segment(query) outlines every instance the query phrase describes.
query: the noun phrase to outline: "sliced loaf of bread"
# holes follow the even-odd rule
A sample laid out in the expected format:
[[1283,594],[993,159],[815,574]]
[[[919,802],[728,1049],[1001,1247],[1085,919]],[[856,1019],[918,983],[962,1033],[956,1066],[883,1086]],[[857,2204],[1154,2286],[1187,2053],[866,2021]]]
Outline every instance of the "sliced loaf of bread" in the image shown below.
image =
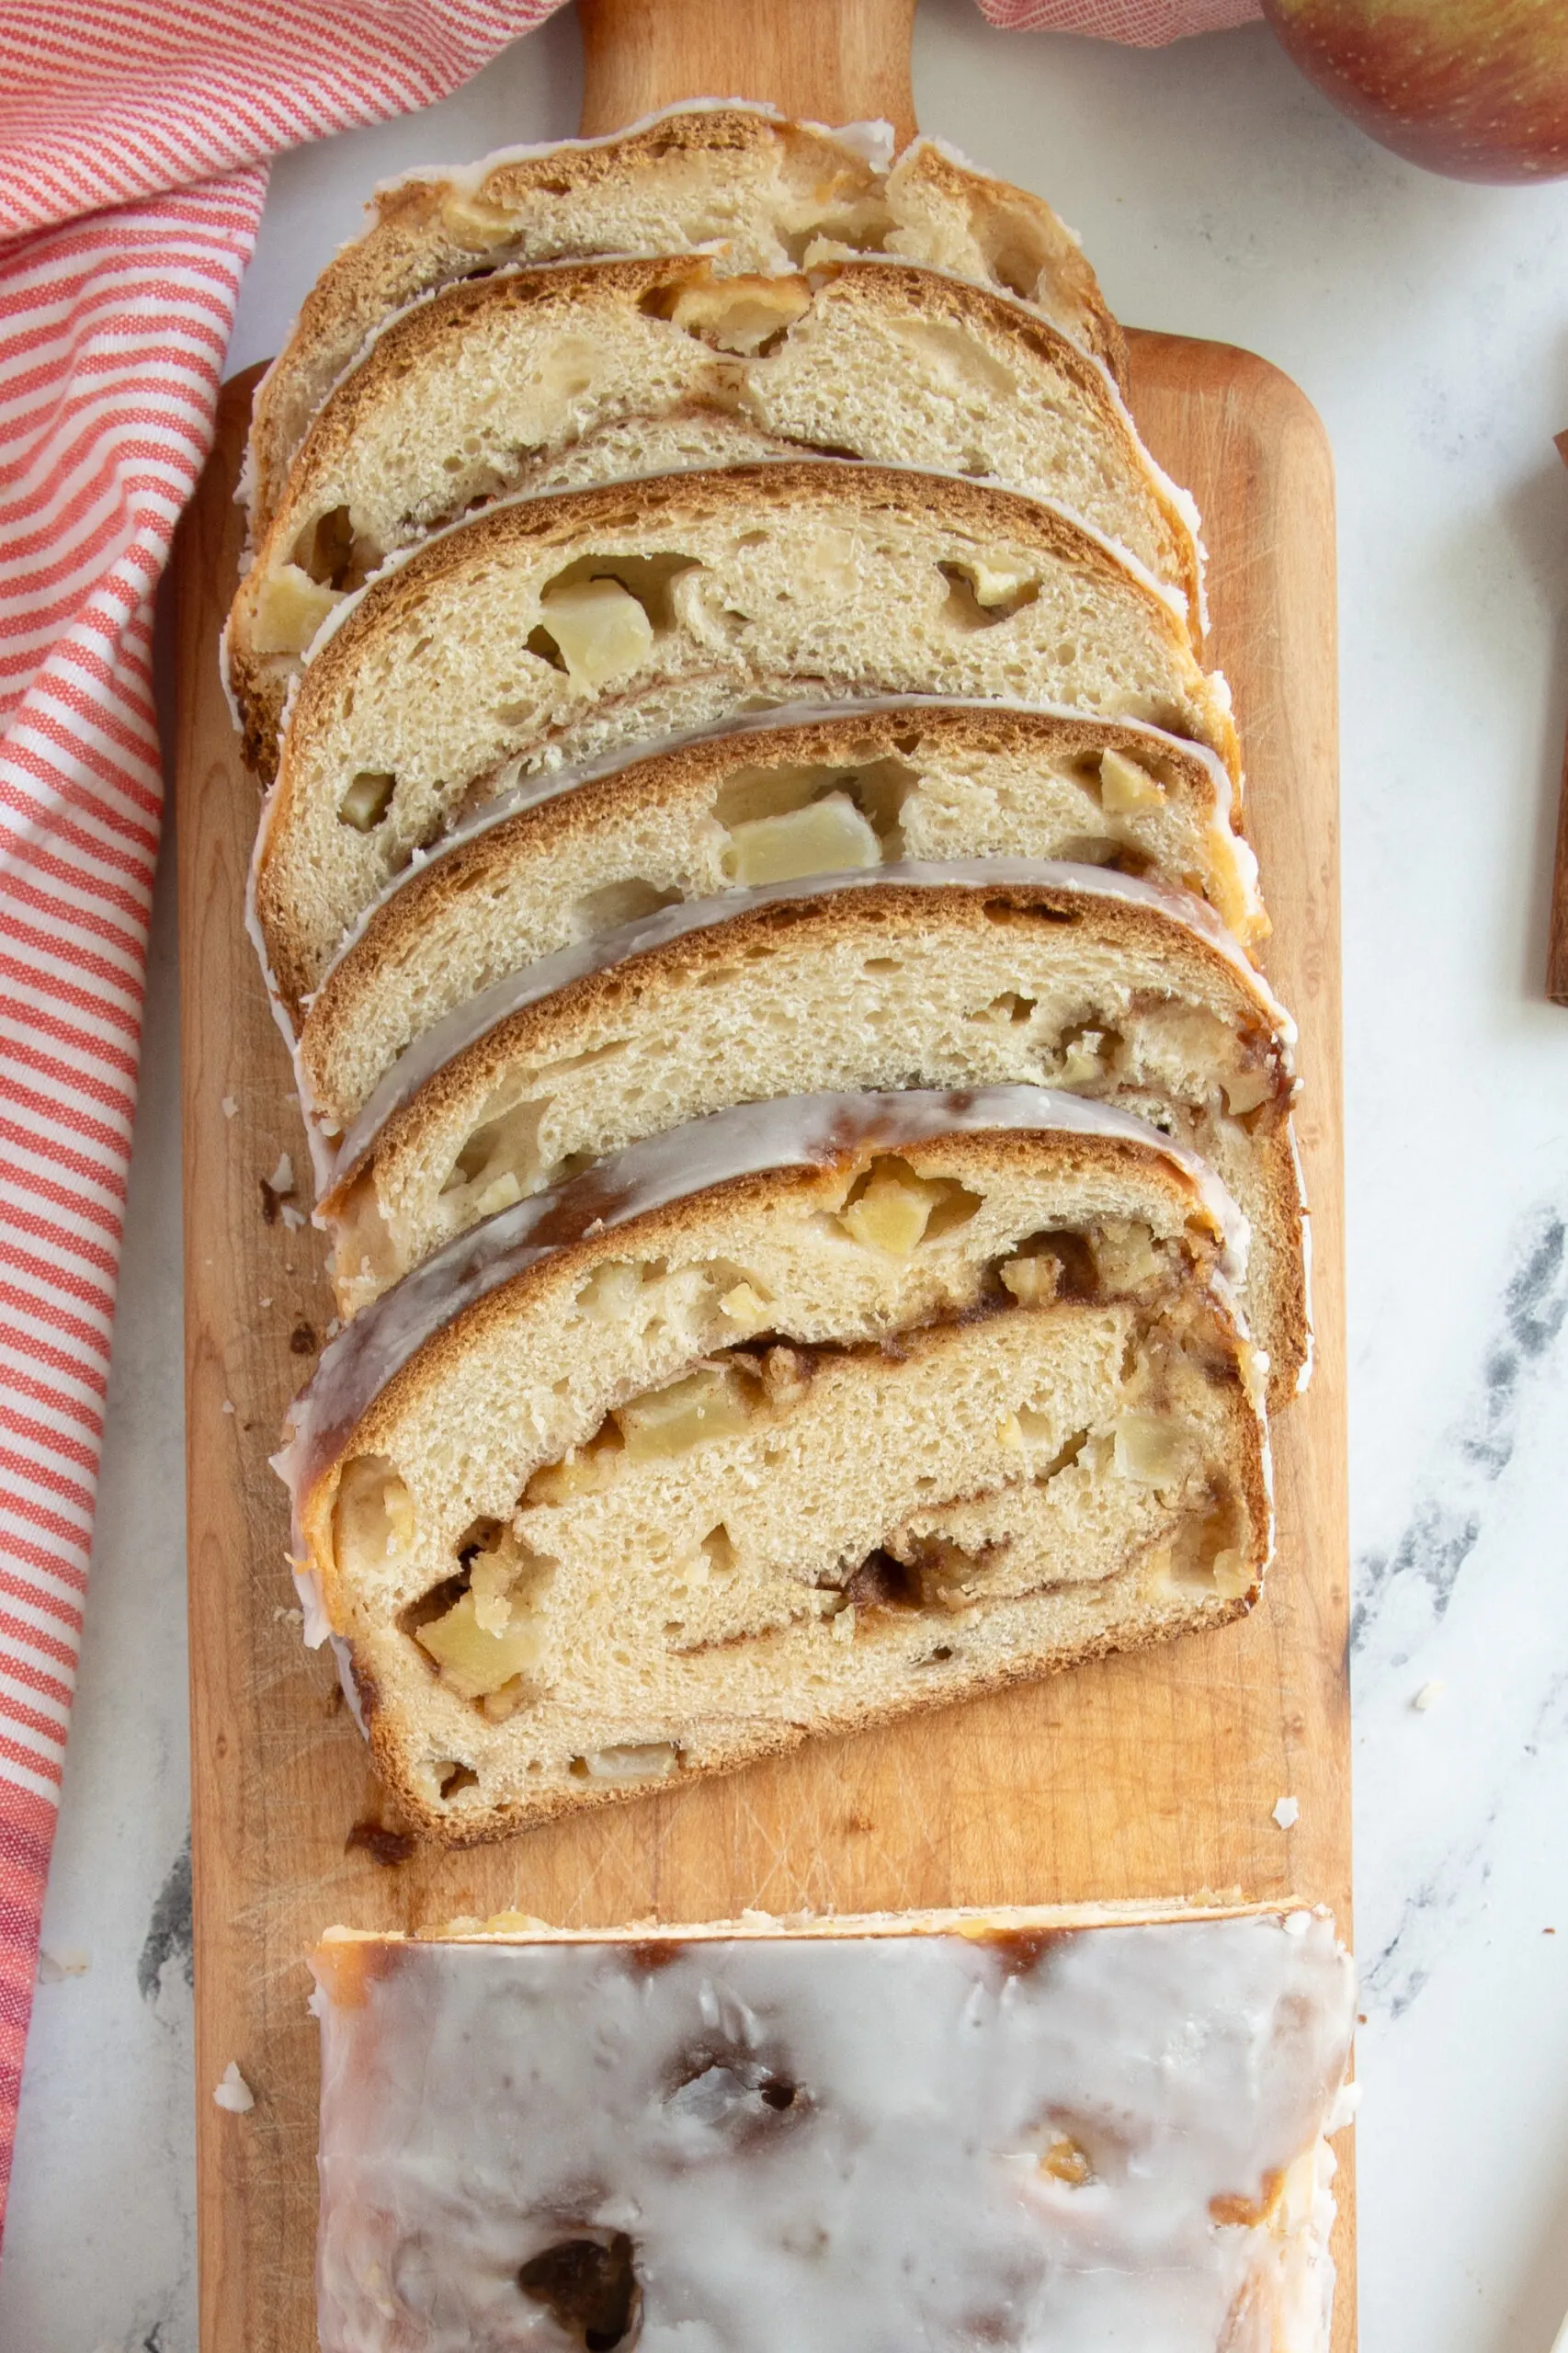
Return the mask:
[[406,1278],[335,1338],[294,1410],[279,1467],[294,1495],[294,1553],[312,1637],[334,1636],[381,1774],[421,1831],[451,1844],[501,1834],[595,1804],[1237,1615],[1256,1594],[1272,1546],[1267,1441],[1256,1361],[1231,1302],[1244,1233],[1225,1192],[1201,1161],[1111,1108],[1033,1088],[804,1097],[732,1110],[653,1140],[494,1218]]
[[1117,1104],[1183,1140],[1215,1167],[1252,1227],[1245,1302],[1253,1336],[1268,1356],[1272,1401],[1291,1397],[1309,1358],[1301,1199],[1290,1128],[1292,1025],[1224,934],[1192,900],[1094,870],[1022,862],[893,866],[872,877],[825,875],[676,906],[509,976],[447,1017],[395,1065],[341,1144],[319,1214],[332,1236],[338,1307],[351,1315],[455,1235],[608,1152],[739,1102],[835,1091],[1041,1084]]
[[329,397],[313,423],[229,618],[230,680],[251,738],[275,734],[287,681],[326,613],[395,551],[496,494],[537,492],[687,464],[719,463],[796,446],[990,478],[1062,505],[1119,544],[1184,597],[1196,630],[1202,603],[1195,513],[1144,450],[1105,368],[1022,305],[949,276],[871,259],[774,278],[716,276],[710,256],[558,264],[462,281],[395,318]]
[[732,888],[900,861],[1002,858],[1072,860],[1162,881],[1204,899],[1240,942],[1254,947],[1267,930],[1251,850],[1231,825],[1231,781],[1213,754],[1142,725],[1014,706],[903,698],[846,707],[784,710],[605,766],[538,777],[491,804],[397,878],[334,961],[312,997],[277,1000],[313,1131],[337,1137],[354,1120],[395,1060],[449,1013],[509,973],[676,902],[706,899]]
[[317,639],[294,696],[258,843],[254,901],[268,961],[286,1002],[314,988],[343,936],[412,855],[525,774],[817,692],[841,700],[902,691],[1024,699],[1110,718],[1135,716],[1215,748],[1234,778],[1240,764],[1224,683],[1198,665],[1177,605],[1095,536],[1048,504],[952,477],[828,460],[754,464],[505,503],[428,540],[339,608]]
[[1301,1906],[1201,1901],[907,1913],[561,1930],[517,1913],[401,1935],[331,1930],[311,1956],[322,2032],[320,2353],[366,2353],[367,2347],[745,2347],[745,2353],[967,2353],[981,2346],[1096,2353],[1329,2353],[1332,2135],[1346,2123],[1356,1975],[1327,1914]]
[[380,188],[368,230],[341,251],[318,279],[256,398],[245,479],[256,538],[265,533],[294,456],[329,391],[388,317],[444,285],[507,265],[597,255],[647,256],[711,247],[721,271],[785,272],[859,253],[881,253],[947,269],[1027,301],[1118,373],[1125,364],[1123,342],[1076,240],[1041,199],[973,167],[939,142],[918,140],[896,160],[886,125],[856,125],[840,131],[787,120],[769,108],[729,104],[670,108],[608,138],[504,151],[464,168],[417,173]]

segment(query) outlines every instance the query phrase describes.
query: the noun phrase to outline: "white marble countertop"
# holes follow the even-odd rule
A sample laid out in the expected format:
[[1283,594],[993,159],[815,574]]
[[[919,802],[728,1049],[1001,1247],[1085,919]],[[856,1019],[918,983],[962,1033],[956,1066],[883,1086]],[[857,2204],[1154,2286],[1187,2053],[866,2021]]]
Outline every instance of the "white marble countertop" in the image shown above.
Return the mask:
[[[1568,688],[1568,481],[1550,440],[1568,421],[1568,185],[1513,193],[1430,178],[1368,143],[1301,82],[1261,26],[1153,53],[989,29],[966,0],[922,0],[915,55],[919,116],[990,165],[1048,194],[1082,232],[1113,307],[1127,320],[1249,345],[1295,376],[1324,415],[1337,458],[1340,507],[1353,1543],[1357,1579],[1356,1784],[1358,1944],[1365,1979],[1359,2152],[1364,2353],[1547,2353],[1568,2302],[1568,1527],[1561,1497],[1568,1433],[1568,1015],[1541,1000],[1546,894]],[[94,1570],[0,2285],[0,2344],[17,2353],[195,2353],[187,1738],[181,1506],[178,1102],[172,876],[165,865],[152,959],[142,1084]],[[288,156],[277,168],[229,358],[233,369],[266,355],[378,176],[574,129],[581,67],[568,11],[438,109]]]

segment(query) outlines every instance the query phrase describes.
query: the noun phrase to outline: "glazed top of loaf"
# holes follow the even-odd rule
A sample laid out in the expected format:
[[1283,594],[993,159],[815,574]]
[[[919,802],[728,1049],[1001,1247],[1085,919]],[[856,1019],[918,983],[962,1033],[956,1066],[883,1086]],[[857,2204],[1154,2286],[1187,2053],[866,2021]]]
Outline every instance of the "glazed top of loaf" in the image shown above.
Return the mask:
[[315,1957],[323,2031],[321,2325],[324,2353],[348,2347],[376,2297],[442,2323],[429,2345],[584,2343],[574,2293],[597,2297],[586,2341],[656,2353],[798,2353],[1128,2344],[1145,2353],[1315,2353],[1327,2340],[1326,2150],[1348,2059],[1353,1974],[1325,1915],[1297,1910],[1059,1927],[965,1920],[724,1937],[327,1943]]

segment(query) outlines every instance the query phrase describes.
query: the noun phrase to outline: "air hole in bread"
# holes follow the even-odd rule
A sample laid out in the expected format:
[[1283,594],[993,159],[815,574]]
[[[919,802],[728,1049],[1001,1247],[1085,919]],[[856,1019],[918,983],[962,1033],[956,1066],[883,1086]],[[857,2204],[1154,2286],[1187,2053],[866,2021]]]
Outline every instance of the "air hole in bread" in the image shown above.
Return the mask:
[[1033,302],[1039,290],[1047,258],[1037,237],[1031,235],[1027,222],[1015,217],[1009,219],[1004,208],[999,226],[1004,232],[983,240],[984,264],[998,285],[1020,299]]
[[961,563],[943,562],[936,567],[949,586],[943,614],[951,625],[965,632],[1001,624],[1038,599],[1041,589],[1039,578],[1006,558],[999,557],[993,562],[979,558]]
[[476,1216],[492,1216],[538,1188],[547,1173],[540,1144],[540,1131],[552,1101],[547,1095],[532,1099],[511,1099],[499,1106],[486,1106],[488,1115],[472,1131],[459,1151],[440,1191],[443,1199],[466,1190]]
[[[1051,1262],[1050,1273],[1043,1278],[1051,1282],[1051,1297],[1085,1303],[1098,1302],[1104,1292],[1095,1252],[1085,1234],[1067,1230],[1048,1232],[1031,1238],[1009,1264],[1016,1283],[1019,1279],[1020,1263],[1038,1258]],[[1002,1279],[1011,1290],[1015,1285],[1008,1281],[1009,1267],[1003,1267]]]
[[860,1612],[915,1608],[921,1606],[920,1577],[914,1565],[895,1559],[892,1554],[880,1548],[872,1551],[851,1570],[839,1589],[845,1605]]
[[1051,1074],[1051,1082],[1065,1088],[1089,1087],[1108,1078],[1115,1071],[1126,1043],[1115,1029],[1076,1025],[1063,1029],[1057,1043],[1058,1064]]
[[290,559],[317,584],[337,589],[352,585],[347,576],[352,564],[355,535],[349,508],[340,505],[320,515],[305,525],[295,541]]
[[1251,1590],[1251,1579],[1239,1546],[1241,1512],[1234,1494],[1211,1482],[1205,1507],[1187,1515],[1179,1524],[1168,1544],[1158,1550],[1153,1564],[1175,1585],[1212,1591],[1225,1598],[1237,1598]]
[[478,1787],[479,1776],[474,1769],[465,1765],[449,1761],[438,1762],[435,1768],[440,1797],[443,1802],[449,1801],[464,1791]]
[[1001,994],[983,1006],[971,1010],[965,1017],[971,1023],[995,1028],[1026,1026],[1037,1010],[1037,1001],[1011,990]]
[[631,1314],[644,1288],[663,1279],[667,1270],[665,1260],[646,1262],[607,1261],[598,1266],[575,1294],[576,1303],[597,1321],[610,1323],[622,1321]]
[[578,898],[571,906],[569,919],[574,938],[597,938],[680,902],[681,893],[676,890],[664,889],[638,876],[604,885]]
[[793,325],[812,306],[812,290],[799,278],[736,276],[717,279],[701,265],[680,283],[652,289],[639,301],[642,312],[664,319],[713,348],[749,358],[764,355],[777,347]]
[[667,1779],[679,1768],[680,1755],[677,1745],[669,1741],[605,1746],[573,1758],[568,1770],[577,1779],[621,1783]]

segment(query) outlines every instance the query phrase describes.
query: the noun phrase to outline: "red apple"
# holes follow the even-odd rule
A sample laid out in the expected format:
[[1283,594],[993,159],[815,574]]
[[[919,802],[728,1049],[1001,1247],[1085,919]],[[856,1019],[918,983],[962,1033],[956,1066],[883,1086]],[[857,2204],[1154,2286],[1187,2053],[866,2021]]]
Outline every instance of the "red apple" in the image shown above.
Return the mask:
[[1381,143],[1430,170],[1466,179],[1496,182],[1526,181],[1568,174],[1568,0],[1263,0],[1264,12],[1296,64],[1346,113]]

